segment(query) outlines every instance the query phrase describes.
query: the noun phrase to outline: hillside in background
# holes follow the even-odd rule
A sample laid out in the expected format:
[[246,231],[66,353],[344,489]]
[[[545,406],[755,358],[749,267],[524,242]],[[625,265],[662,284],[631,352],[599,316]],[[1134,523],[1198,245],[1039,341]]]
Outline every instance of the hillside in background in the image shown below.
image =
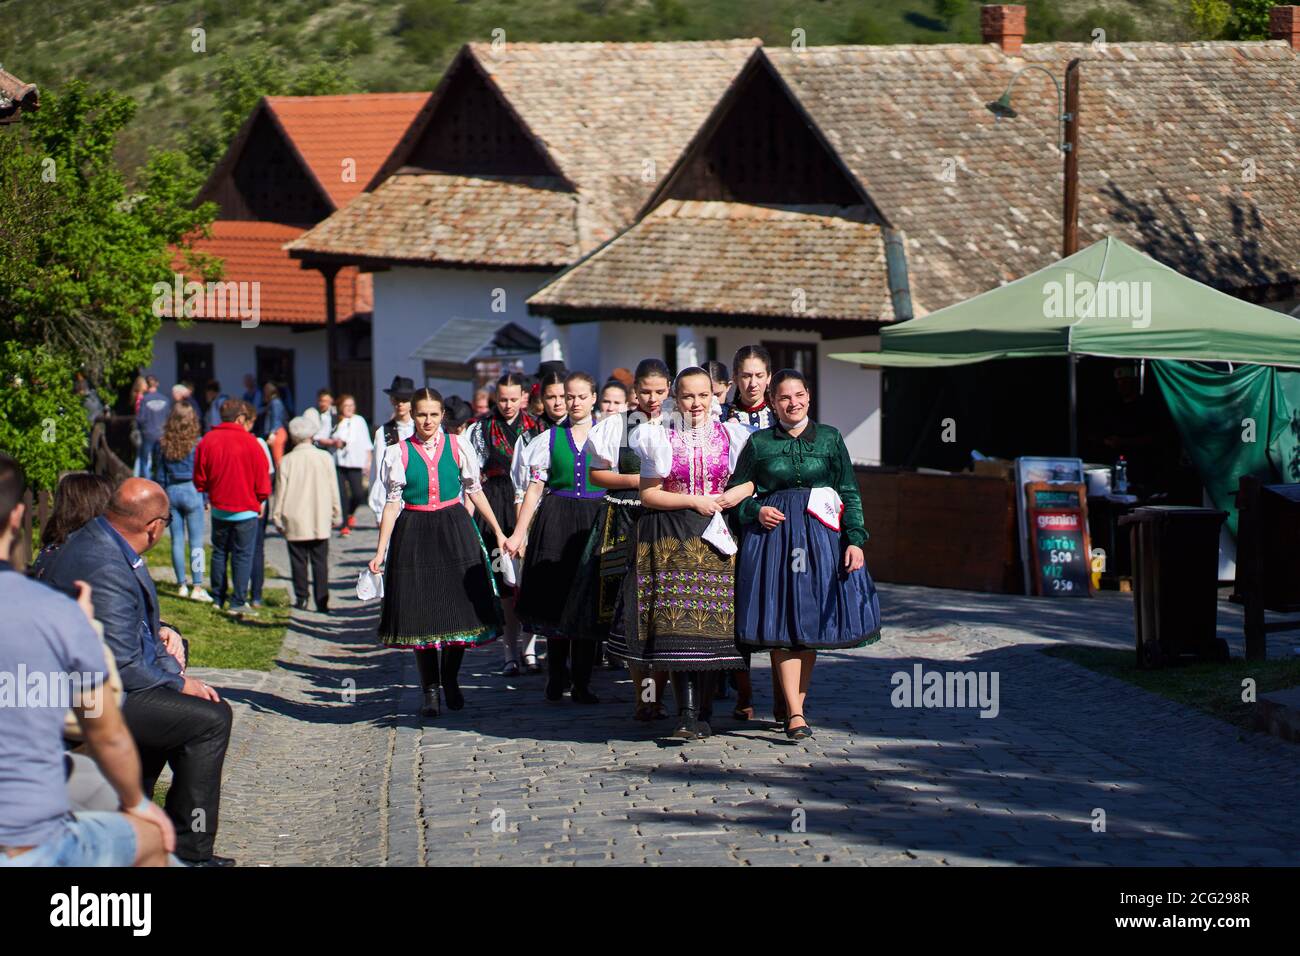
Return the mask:
[[[0,64],[24,79],[53,90],[72,77],[112,87],[133,97],[141,106],[119,149],[125,167],[135,168],[155,146],[189,151],[201,171],[212,163],[228,141],[232,126],[261,91],[293,93],[430,90],[461,42],[490,39],[501,29],[506,41],[709,39],[756,35],[769,44],[788,44],[796,27],[805,31],[807,44],[978,42],[978,4],[972,0],[368,0],[170,0],[164,3],[127,0],[8,0],[0,3]],[[1188,39],[1182,0],[1027,0],[1029,40],[1089,40],[1095,27],[1105,28],[1108,40]],[[194,51],[196,26],[203,29],[203,52]]]

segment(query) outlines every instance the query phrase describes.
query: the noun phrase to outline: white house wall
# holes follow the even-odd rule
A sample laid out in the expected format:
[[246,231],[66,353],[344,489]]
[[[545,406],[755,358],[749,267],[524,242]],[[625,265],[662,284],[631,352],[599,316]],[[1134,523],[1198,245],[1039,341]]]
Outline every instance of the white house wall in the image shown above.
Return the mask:
[[[881,380],[879,371],[865,371],[855,365],[830,359],[830,353],[876,350],[879,346],[878,336],[822,341],[816,332],[793,332],[695,325],[694,329],[699,359],[704,361],[707,337],[717,338],[717,358],[730,366],[735,352],[742,346],[763,341],[818,342],[819,419],[843,432],[852,459],[864,463],[880,463],[881,446]],[[663,358],[663,336],[679,334],[675,325],[607,321],[560,326],[566,344],[565,359],[570,368],[588,371],[601,382],[617,367],[633,369],[643,357]]]
[[[397,374],[411,378],[418,386],[424,385],[423,361],[410,355],[451,318],[498,319],[503,323],[512,322],[540,336],[542,320],[528,314],[525,300],[551,276],[545,273],[433,268],[397,267],[374,274],[374,307],[372,337],[375,417],[382,419],[390,404],[383,391]],[[465,381],[434,380],[429,383],[446,394],[458,394],[469,400]]]
[[[317,390],[328,386],[327,349],[325,329],[294,333],[288,326],[263,323],[253,328],[242,328],[239,323],[195,322],[185,329],[174,321],[164,319],[154,342],[153,360],[146,372],[157,376],[165,392],[177,381],[177,343],[211,344],[212,348],[214,375],[226,393],[239,396],[243,391],[243,379],[246,374],[256,374],[256,348],[261,347],[287,349],[294,352],[295,414],[313,404]],[[202,389],[204,382],[194,382],[196,388]]]

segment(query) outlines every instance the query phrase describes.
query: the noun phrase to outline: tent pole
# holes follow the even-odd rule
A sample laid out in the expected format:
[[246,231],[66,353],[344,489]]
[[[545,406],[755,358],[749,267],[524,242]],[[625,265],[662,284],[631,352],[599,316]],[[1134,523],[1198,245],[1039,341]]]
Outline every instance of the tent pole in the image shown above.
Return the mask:
[[1069,420],[1069,457],[1078,457],[1077,394],[1077,368],[1078,356],[1071,353],[1068,357]]
[[[1067,258],[1078,251],[1078,168],[1079,98],[1080,60],[1072,59],[1065,70],[1065,103],[1061,118],[1064,127],[1062,149],[1064,161],[1063,230],[1062,257]],[[1077,356],[1071,353],[1068,358],[1069,422],[1069,452],[1071,457],[1078,457],[1078,433]]]

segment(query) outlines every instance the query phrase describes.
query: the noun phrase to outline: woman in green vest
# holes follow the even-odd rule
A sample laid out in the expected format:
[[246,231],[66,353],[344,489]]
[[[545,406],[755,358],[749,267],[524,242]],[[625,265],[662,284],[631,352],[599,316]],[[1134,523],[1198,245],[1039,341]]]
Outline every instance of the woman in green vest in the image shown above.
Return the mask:
[[[637,365],[633,382],[631,408],[625,413],[614,413],[602,418],[589,432],[586,447],[593,483],[607,489],[574,579],[561,623],[570,636],[605,641],[612,661],[622,661],[625,644],[621,632],[619,603],[624,579],[630,567],[632,531],[643,510],[640,501],[640,457],[629,444],[636,427],[662,427],[662,408],[669,395],[671,374],[663,360],[648,357]],[[662,701],[668,673],[651,671],[636,662],[627,662],[637,696],[636,719],[645,722],[668,717]]]
[[387,490],[376,553],[368,565],[373,574],[384,573],[384,596],[378,633],[385,646],[414,648],[423,692],[422,715],[438,716],[441,687],[449,709],[460,710],[465,704],[457,680],[464,649],[488,644],[502,634],[502,610],[483,540],[461,499],[466,494],[490,528],[499,548],[506,540],[481,488],[478,459],[463,436],[449,435],[442,427],[444,404],[439,391],[427,388],[416,390],[412,399],[413,435],[385,449],[380,476]]
[[[553,702],[562,699],[566,686],[572,681],[571,699],[576,703],[593,704],[600,702],[589,688],[595,650],[595,639],[565,633],[561,624],[565,605],[584,550],[604,498],[604,489],[592,483],[586,446],[596,394],[595,380],[585,372],[571,372],[564,381],[567,421],[532,440],[523,452],[529,482],[513,533],[505,543],[506,553],[517,556],[528,539],[516,610],[523,629],[547,637],[548,678],[545,697]],[[538,525],[529,533],[529,524],[536,513]]]

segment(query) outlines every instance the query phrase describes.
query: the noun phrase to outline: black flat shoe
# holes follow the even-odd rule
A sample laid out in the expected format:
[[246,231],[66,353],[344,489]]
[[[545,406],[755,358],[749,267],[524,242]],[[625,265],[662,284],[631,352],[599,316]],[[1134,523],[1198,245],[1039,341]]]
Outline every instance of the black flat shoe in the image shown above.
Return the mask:
[[463,709],[465,702],[464,696],[457,685],[445,685],[443,689],[446,699],[447,706],[450,710],[457,711]]
[[440,715],[440,706],[439,687],[435,685],[424,690],[421,711],[421,716],[430,717],[436,717]]
[[599,698],[586,688],[575,688],[571,693],[571,698],[574,703],[594,705],[600,703]]
[[794,718],[804,719],[802,714],[794,714],[787,718],[784,722],[784,732],[788,739],[799,740],[811,738],[813,734],[810,727],[807,724],[806,719],[802,726],[791,728],[790,723]]
[[545,696],[548,701],[553,702],[562,701],[564,692],[562,685],[552,684],[548,682],[545,689]]

